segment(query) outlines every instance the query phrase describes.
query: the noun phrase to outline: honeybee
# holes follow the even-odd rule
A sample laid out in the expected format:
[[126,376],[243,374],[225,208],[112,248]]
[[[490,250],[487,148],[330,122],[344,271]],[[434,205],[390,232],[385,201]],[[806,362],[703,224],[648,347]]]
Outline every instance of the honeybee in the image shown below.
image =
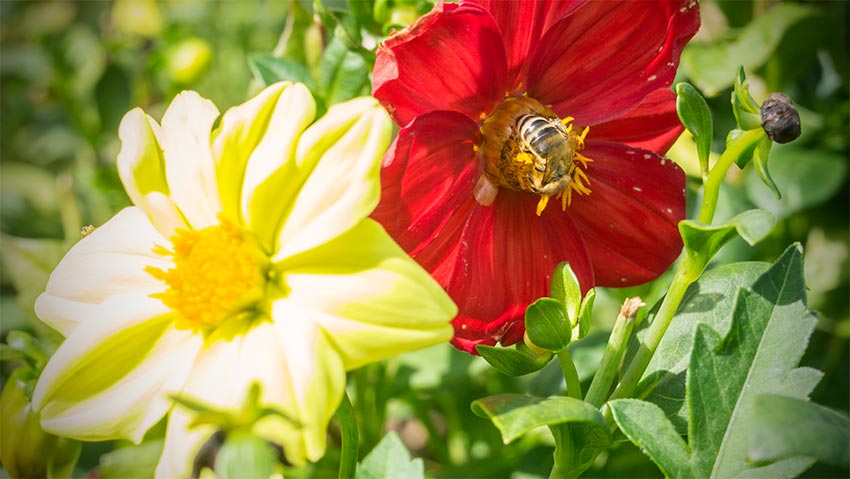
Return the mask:
[[524,153],[532,155],[533,168],[526,175],[526,179],[532,192],[543,195],[555,195],[562,192],[572,181],[571,170],[572,161],[578,147],[577,141],[557,118],[552,119],[536,114],[525,114],[516,119],[516,128],[518,132],[520,150]]
[[497,111],[490,116],[481,127],[483,142],[481,150],[485,161],[485,170],[489,178],[497,185],[518,191],[524,191],[548,197],[558,195],[565,191],[573,181],[576,169],[575,160],[586,161],[578,152],[583,149],[585,132],[579,134],[572,130],[571,117],[562,120],[548,107],[531,98],[525,96],[506,99]]

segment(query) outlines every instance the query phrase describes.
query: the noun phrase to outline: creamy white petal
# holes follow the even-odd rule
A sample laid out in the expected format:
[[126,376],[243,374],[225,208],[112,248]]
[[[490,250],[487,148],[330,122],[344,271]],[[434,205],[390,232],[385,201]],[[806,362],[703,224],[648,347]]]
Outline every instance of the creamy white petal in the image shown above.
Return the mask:
[[51,274],[45,290],[50,295],[81,302],[98,303],[111,296],[139,292],[150,292],[163,289],[163,284],[145,271],[146,267],[168,268],[171,263],[161,256],[153,252],[154,244],[169,244],[151,224],[141,210],[132,206],[121,211],[106,223],[82,239],[70,250]]
[[315,311],[312,317],[324,330],[341,355],[348,370],[406,351],[448,341],[453,333],[449,323],[456,313],[456,308],[444,290],[391,239],[381,226],[371,220],[364,220],[361,224],[330,242],[278,265],[284,273],[283,281],[289,289],[289,300],[299,304],[306,310]]
[[274,325],[283,353],[284,377],[287,381],[289,397],[269,397],[283,411],[300,422],[300,426],[294,429],[288,421],[270,421],[259,429],[268,437],[283,445],[287,458],[295,464],[300,464],[305,456],[309,461],[317,461],[324,455],[326,448],[326,433],[328,425],[342,399],[346,378],[344,364],[324,332],[318,326],[310,311],[291,301],[281,300],[273,304]]
[[100,315],[82,322],[55,352],[44,369],[33,393],[33,406],[40,414],[42,427],[51,433],[86,440],[102,440],[114,438],[126,438],[139,443],[147,430],[165,414],[171,403],[167,395],[180,389],[185,382],[202,341],[200,337],[189,332],[173,329],[173,315],[159,300],[143,297],[122,297],[120,303],[111,297],[99,311]]
[[184,408],[175,405],[169,413],[163,451],[155,471],[155,479],[181,479],[191,477],[193,461],[202,445],[214,434],[215,428],[211,426],[199,426],[189,429],[189,424],[193,416]]
[[168,187],[164,170],[164,161],[161,148],[156,139],[153,128],[159,128],[155,121],[149,117],[140,109],[136,108],[127,113],[122,120],[119,127],[119,136],[122,146],[117,159],[118,172],[126,191],[135,205],[145,208],[144,196],[153,191],[157,191],[168,194]]
[[278,260],[305,251],[339,236],[368,216],[377,204],[380,196],[379,172],[380,160],[390,141],[391,123],[385,111],[374,103],[374,107],[362,113],[359,119],[347,132],[325,151],[297,196],[291,211],[284,221],[278,243],[280,248],[274,257]]
[[217,214],[221,209],[215,176],[215,167],[210,146],[211,129],[219,114],[217,109],[213,103],[192,91],[184,91],[174,99],[163,116],[162,128],[154,131],[164,151],[166,176],[169,188],[169,195],[193,228],[200,229],[217,223]]
[[265,138],[268,126],[281,93],[292,84],[286,82],[280,82],[269,86],[244,103],[229,109],[223,114],[220,123],[212,135],[212,148],[216,164],[216,178],[224,216],[234,221],[242,221],[243,184],[249,159],[259,143]]
[[191,228],[170,196],[157,192],[153,192],[146,195],[144,199],[148,215],[151,222],[164,238],[172,238],[178,229],[187,229]]
[[[284,89],[276,103],[266,131],[260,142],[251,154],[247,164],[242,189],[242,208],[243,216],[249,226],[253,223],[249,209],[256,187],[264,182],[285,163],[293,160],[298,137],[315,117],[316,105],[308,89],[303,84],[294,84]],[[279,217],[279,212],[275,217],[261,214],[256,221],[267,222]],[[280,197],[278,197],[278,203],[286,203]],[[289,177],[290,182],[298,179]]]

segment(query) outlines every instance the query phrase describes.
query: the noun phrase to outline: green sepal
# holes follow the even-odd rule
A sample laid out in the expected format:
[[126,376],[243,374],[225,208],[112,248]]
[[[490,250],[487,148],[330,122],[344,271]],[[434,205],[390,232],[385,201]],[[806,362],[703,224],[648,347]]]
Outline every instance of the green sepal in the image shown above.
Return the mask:
[[[730,147],[737,141],[746,142],[741,148],[737,150],[738,155],[734,160],[735,164],[742,169],[752,160],[755,150],[762,138],[766,138],[766,135],[753,135],[751,131],[746,131],[739,129],[732,129],[727,135],[725,142],[726,146],[726,152],[732,151]],[[759,132],[764,130],[755,130]]]
[[781,199],[781,193],[771,176],[768,170],[768,158],[771,147],[773,143],[766,135],[756,147],[752,156],[755,169],[764,184],[773,192],[777,199]]
[[732,109],[738,126],[743,130],[761,129],[761,122],[760,107],[757,102],[753,99],[749,92],[749,87],[743,67],[739,67],[731,96]]
[[528,338],[534,346],[554,352],[561,351],[570,343],[572,326],[563,303],[553,298],[540,298],[527,307],[525,315],[525,325]]
[[473,401],[471,407],[474,413],[483,418],[490,419],[500,432],[504,443],[509,443],[535,428],[541,426],[555,426],[568,423],[585,425],[606,444],[610,439],[607,425],[600,411],[588,403],[571,397],[555,396],[544,398],[518,394],[498,394]]
[[676,84],[677,101],[676,106],[678,116],[683,125],[692,135],[696,142],[701,174],[705,179],[709,171],[709,159],[713,134],[713,126],[711,112],[703,96],[691,85],[685,82]]
[[545,351],[539,354],[521,342],[514,348],[505,348],[483,345],[478,345],[475,350],[492,366],[502,373],[511,376],[522,376],[537,371],[541,369],[550,362],[554,355],[550,351]]
[[735,236],[739,236],[751,245],[755,245],[767,236],[773,228],[776,220],[773,214],[763,210],[753,209],[737,215],[723,225],[709,226],[694,220],[684,220],[679,223],[679,230],[682,237],[686,253],[691,263],[692,268],[690,272],[691,280],[696,280],[707,264],[722,247]]
[[271,476],[278,464],[278,454],[274,447],[265,440],[252,434],[248,431],[238,430],[227,435],[226,439],[218,452],[216,456],[214,469],[216,474],[223,479],[250,478],[267,478]]
[[577,324],[573,328],[572,335],[573,333],[573,341],[584,338],[589,332],[591,324],[593,304],[594,304],[596,294],[595,289],[590,289],[586,293],[579,309]]
[[576,323],[582,299],[580,285],[577,277],[568,262],[562,262],[556,266],[552,276],[550,291],[550,296],[555,299],[561,302],[564,306],[571,325],[575,325]]

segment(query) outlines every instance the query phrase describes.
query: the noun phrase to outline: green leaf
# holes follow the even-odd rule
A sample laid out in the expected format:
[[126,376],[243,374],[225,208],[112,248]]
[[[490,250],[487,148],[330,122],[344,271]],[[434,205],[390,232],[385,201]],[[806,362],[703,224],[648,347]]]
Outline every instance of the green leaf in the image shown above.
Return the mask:
[[694,137],[696,143],[700,167],[703,177],[708,176],[709,158],[713,136],[713,126],[711,113],[703,96],[691,85],[687,83],[678,83],[676,87],[677,99],[677,113],[682,123]]
[[684,220],[679,223],[679,229],[682,236],[686,252],[695,266],[693,273],[698,275],[716,253],[729,241],[739,235],[751,245],[755,245],[770,233],[775,223],[775,219],[772,214],[762,210],[749,210],[737,215],[724,224],[715,226],[708,226],[693,220]]
[[525,326],[529,338],[534,345],[540,348],[556,352],[562,350],[569,344],[571,337],[571,327],[564,305],[559,301],[553,298],[540,298],[527,307],[525,315]]
[[850,421],[847,416],[825,407],[799,398],[764,393],[756,398],[754,408],[754,428],[750,431],[749,448],[749,459],[759,465],[794,457],[813,457],[839,467],[850,468]]
[[817,9],[797,4],[784,3],[775,6],[763,14],[758,16],[741,30],[737,37],[731,40],[724,39],[711,43],[690,43],[683,53],[681,63],[684,72],[706,96],[712,97],[717,95],[733,83],[739,64],[750,71],[756,70],[763,65],[771,58],[785,33],[794,25],[816,14]]
[[792,146],[780,146],[774,148],[770,159],[772,177],[775,181],[777,188],[783,192],[783,196],[780,200],[769,190],[764,188],[762,180],[757,171],[746,171],[744,184],[748,198],[758,207],[771,212],[779,218],[785,218],[796,212],[821,204],[832,197],[846,184],[847,172],[847,159],[838,154],[812,149],[802,149]]
[[394,431],[384,436],[371,452],[364,458],[357,468],[355,479],[382,479],[387,478],[410,479],[424,479],[424,465],[421,457],[411,460],[409,453]]
[[97,109],[100,119],[100,127],[102,131],[115,131],[124,115],[130,108],[131,92],[130,81],[126,72],[117,66],[113,64],[108,66],[94,88]]
[[[674,473],[679,477],[715,478],[736,477],[794,477],[810,466],[814,460],[806,458],[791,458],[763,467],[754,466],[747,459],[750,432],[755,427],[754,401],[759,394],[770,393],[803,399],[813,390],[822,375],[816,370],[797,367],[816,323],[816,317],[807,309],[799,244],[791,247],[749,288],[739,288],[736,295],[728,331],[722,338],[717,329],[705,323],[696,324],[687,370],[686,394],[690,419],[687,432],[690,455],[690,471]],[[636,437],[642,437],[648,454],[662,467],[668,467],[670,459],[665,445],[646,442],[644,436],[632,431]],[[709,298],[700,313],[704,317],[716,316],[716,303]],[[728,300],[722,300],[727,305],[721,311],[728,311]]]
[[369,81],[369,71],[367,63],[361,55],[350,50],[338,39],[334,38],[327,45],[320,61],[318,75],[317,88],[326,105],[332,105],[361,95],[368,91]]
[[477,415],[491,420],[500,432],[504,443],[508,444],[538,426],[552,426],[568,423],[578,423],[588,426],[594,448],[609,441],[608,427],[600,412],[590,404],[574,398],[559,396],[544,398],[515,394],[500,394],[473,401],[472,410]]
[[302,64],[293,60],[285,58],[279,58],[270,54],[262,53],[256,53],[249,56],[248,62],[252,73],[257,81],[263,86],[267,86],[280,81],[286,81],[297,82],[305,84],[310,91],[314,93],[316,92],[315,82],[307,68]]
[[678,478],[690,476],[689,464],[689,452],[687,446],[671,423],[666,419],[663,411],[657,406],[649,402],[635,399],[619,399],[608,403],[618,426],[632,442],[645,451],[659,467],[666,477],[674,477]]
[[[681,435],[687,432],[688,411],[685,390],[686,371],[689,363],[695,328],[698,323],[706,323],[721,334],[726,334],[730,328],[736,293],[739,288],[750,288],[769,267],[770,263],[758,262],[740,262],[722,266],[708,271],[696,282],[689,287],[678,310],[654,354],[635,392],[635,397],[642,397],[662,408]],[[633,356],[649,323],[644,321],[643,328],[631,342],[629,354]]]
[[763,477],[794,477],[810,466],[813,461],[806,459],[790,459],[761,468],[753,468],[747,461],[749,432],[754,428],[754,401],[758,394],[771,393],[803,398],[811,392],[818,374],[807,368],[797,368],[816,323],[816,316],[807,309],[800,247],[796,245],[789,248],[775,264],[750,289],[740,289],[737,296],[730,331],[722,340],[716,331],[706,324],[697,324],[687,377],[687,392],[690,414],[688,437],[692,452],[692,466],[695,477],[738,477],[742,475],[759,475]]
[[217,476],[223,479],[254,478],[267,478],[271,476],[277,464],[277,453],[272,445],[265,440],[246,431],[234,431],[228,435],[216,456],[214,469]]
[[518,343],[516,348],[508,348],[480,345],[476,347],[477,352],[491,365],[504,374],[511,376],[522,376],[539,370],[549,363],[553,356],[552,352],[547,352],[541,355],[536,353],[522,343]]

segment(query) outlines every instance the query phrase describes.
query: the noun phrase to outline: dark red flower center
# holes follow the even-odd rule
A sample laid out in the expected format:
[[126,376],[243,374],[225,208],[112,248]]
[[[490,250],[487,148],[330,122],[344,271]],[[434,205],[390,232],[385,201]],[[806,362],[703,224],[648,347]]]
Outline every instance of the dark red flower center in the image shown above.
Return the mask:
[[571,202],[572,190],[582,195],[590,195],[589,180],[584,170],[591,160],[581,154],[589,127],[585,127],[580,134],[574,130],[571,117],[561,118],[548,107],[531,97],[507,97],[494,112],[484,120],[480,128],[483,140],[478,150],[485,162],[484,173],[475,188],[476,199],[482,204],[490,204],[494,199],[499,187],[536,194],[541,197],[537,207],[537,216],[541,214],[552,196],[560,198],[564,211]]

